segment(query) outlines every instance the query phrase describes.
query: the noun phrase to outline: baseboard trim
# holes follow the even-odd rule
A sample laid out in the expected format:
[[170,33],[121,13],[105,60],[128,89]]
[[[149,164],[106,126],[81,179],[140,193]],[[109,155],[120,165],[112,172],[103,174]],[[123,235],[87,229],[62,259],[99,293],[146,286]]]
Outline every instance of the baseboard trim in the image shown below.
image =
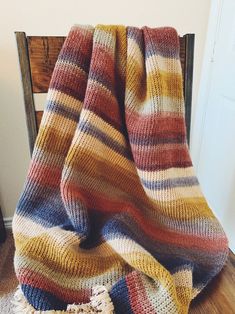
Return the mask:
[[12,221],[13,217],[5,217],[7,218],[3,218],[4,224],[6,229],[12,229]]

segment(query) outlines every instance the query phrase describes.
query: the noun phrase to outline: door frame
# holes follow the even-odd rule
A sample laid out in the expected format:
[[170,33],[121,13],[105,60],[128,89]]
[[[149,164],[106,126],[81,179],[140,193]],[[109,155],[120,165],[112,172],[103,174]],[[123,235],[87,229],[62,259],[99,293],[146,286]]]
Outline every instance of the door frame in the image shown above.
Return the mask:
[[224,0],[211,0],[210,14],[209,16],[208,23],[206,40],[204,48],[204,55],[202,64],[202,68],[200,80],[199,89],[196,108],[192,124],[191,147],[190,149],[193,162],[196,173],[198,173],[200,162],[201,155],[201,151],[203,144],[204,131],[209,98],[211,89],[213,72],[214,68],[214,59],[216,46],[220,28],[221,16],[223,8]]

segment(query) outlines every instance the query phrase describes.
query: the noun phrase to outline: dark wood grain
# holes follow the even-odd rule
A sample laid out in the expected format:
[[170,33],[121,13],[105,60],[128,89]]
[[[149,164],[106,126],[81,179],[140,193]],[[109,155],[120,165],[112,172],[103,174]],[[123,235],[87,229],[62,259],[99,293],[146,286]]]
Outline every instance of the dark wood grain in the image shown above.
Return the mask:
[[33,93],[46,93],[48,89],[52,73],[60,51],[66,37],[61,37],[29,36],[28,38],[27,36],[30,65],[31,69],[32,83]]
[[35,141],[37,134],[37,128],[35,114],[35,108],[32,90],[31,71],[29,61],[27,40],[26,36],[24,32],[15,32],[17,44],[19,59],[23,89],[24,101],[26,117],[29,141],[30,151],[31,155],[32,153]]
[[229,259],[225,266],[218,276],[214,278],[210,284],[201,292],[191,304],[189,314],[222,314],[220,313],[229,314],[235,314],[235,258],[234,254],[230,251]]
[[188,144],[190,144],[190,140],[191,120],[192,98],[193,75],[194,51],[194,47],[195,35],[193,34],[187,34],[183,37],[185,38],[185,42],[184,71],[183,70],[184,76],[184,87],[185,109],[185,118],[186,122],[187,138]]
[[0,243],[4,242],[6,238],[6,232],[5,228],[2,214],[1,209],[0,207]]
[[43,111],[38,111],[37,110],[36,115],[37,124],[38,130],[41,122],[41,121],[43,113]]
[[[183,80],[184,83],[185,75],[185,64],[186,52],[185,37],[187,35],[183,35],[185,36],[179,38],[180,44],[180,58],[182,70]],[[183,87],[184,89],[184,85],[183,83]]]

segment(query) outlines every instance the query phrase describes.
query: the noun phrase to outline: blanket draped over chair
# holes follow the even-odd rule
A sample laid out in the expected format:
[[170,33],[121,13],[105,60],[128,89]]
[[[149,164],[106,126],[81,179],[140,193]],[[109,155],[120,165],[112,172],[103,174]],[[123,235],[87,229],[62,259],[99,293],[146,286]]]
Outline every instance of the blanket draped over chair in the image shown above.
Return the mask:
[[179,38],[176,31],[169,27],[160,28],[112,26],[99,25],[95,27],[87,26],[74,26],[67,37],[59,56],[51,80],[44,112],[25,185],[13,221],[13,229],[16,247],[15,268],[20,286],[15,302],[31,309],[31,313],[74,313],[115,313],[122,314],[187,313],[191,301],[223,267],[228,253],[228,243],[222,228],[204,198],[193,168],[186,140],[182,75],[179,53]]

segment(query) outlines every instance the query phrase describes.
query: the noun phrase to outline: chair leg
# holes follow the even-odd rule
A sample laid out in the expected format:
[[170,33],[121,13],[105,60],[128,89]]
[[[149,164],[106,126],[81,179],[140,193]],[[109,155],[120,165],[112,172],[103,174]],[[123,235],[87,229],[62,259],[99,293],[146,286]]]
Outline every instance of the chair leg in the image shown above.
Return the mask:
[[1,209],[0,207],[0,243],[4,242],[6,238],[6,230],[5,228],[3,219]]

